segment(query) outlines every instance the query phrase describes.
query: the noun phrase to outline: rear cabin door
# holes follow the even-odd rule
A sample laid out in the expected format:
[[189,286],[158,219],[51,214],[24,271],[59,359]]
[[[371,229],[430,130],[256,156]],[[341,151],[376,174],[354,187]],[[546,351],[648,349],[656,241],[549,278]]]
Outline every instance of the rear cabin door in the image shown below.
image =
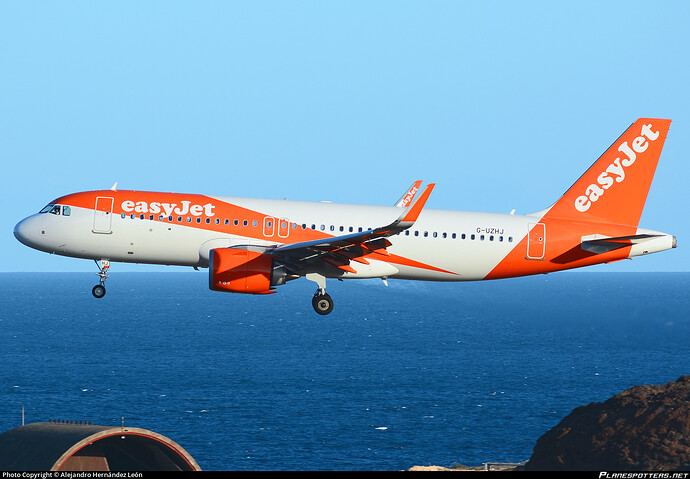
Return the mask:
[[111,228],[112,222],[112,214],[114,199],[111,197],[98,197],[97,196],[94,211],[93,233],[108,234],[112,232]]
[[530,224],[529,227],[527,251],[527,259],[542,260],[545,256],[545,225],[541,222],[536,224]]

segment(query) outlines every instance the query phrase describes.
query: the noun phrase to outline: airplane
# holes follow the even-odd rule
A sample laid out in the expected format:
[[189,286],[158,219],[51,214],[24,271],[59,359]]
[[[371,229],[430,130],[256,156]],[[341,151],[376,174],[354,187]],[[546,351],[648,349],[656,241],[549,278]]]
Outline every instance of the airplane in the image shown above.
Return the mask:
[[302,276],[318,285],[311,304],[318,314],[325,315],[333,311],[334,301],[326,291],[326,279],[382,278],[386,285],[388,279],[436,281],[473,281],[533,275],[617,261],[677,247],[675,236],[637,227],[672,120],[641,118],[634,122],[552,206],[535,213],[522,215],[439,210],[424,208],[435,184],[421,188],[422,181],[416,181],[393,206],[375,206],[214,196],[157,192],[117,190],[117,182],[111,189],[74,193],[55,199],[38,212],[17,223],[13,231],[17,239],[27,246],[48,253],[95,260],[100,281],[92,290],[93,297],[103,298],[111,262],[175,265],[209,269],[209,289],[216,291],[261,295],[275,293],[275,287]]

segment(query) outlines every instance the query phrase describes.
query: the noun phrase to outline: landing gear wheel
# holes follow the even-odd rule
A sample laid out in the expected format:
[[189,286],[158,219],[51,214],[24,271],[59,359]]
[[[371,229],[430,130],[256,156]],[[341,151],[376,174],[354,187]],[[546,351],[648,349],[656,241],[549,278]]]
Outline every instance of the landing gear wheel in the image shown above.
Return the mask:
[[318,314],[322,315],[326,315],[330,313],[333,309],[334,303],[331,297],[326,293],[318,293],[314,295],[312,301],[312,305],[314,309]]
[[100,284],[97,285],[92,288],[92,295],[96,298],[101,298],[105,296],[106,292],[106,290],[104,286]]

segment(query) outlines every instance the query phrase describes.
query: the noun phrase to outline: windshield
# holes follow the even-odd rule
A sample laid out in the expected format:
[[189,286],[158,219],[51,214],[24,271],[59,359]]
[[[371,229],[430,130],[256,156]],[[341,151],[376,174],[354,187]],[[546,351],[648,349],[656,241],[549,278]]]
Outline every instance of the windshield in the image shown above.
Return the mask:
[[70,216],[71,212],[71,208],[68,206],[56,205],[52,204],[48,204],[42,209],[41,209],[39,213],[50,213],[56,215]]

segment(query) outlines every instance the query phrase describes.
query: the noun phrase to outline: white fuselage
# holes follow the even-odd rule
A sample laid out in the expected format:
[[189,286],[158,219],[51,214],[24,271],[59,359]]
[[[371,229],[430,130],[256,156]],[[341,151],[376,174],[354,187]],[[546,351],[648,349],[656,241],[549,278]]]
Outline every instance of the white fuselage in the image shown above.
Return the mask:
[[[122,262],[207,267],[210,249],[244,245],[272,246],[300,241],[305,231],[325,237],[332,237],[370,229],[390,222],[400,214],[400,208],[317,202],[306,202],[226,197],[209,197],[216,205],[234,205],[233,212],[262,212],[260,217],[236,214],[232,217],[222,216],[222,208],[199,210],[199,216],[178,208],[177,212],[186,213],[163,216],[163,208],[155,214],[130,211],[105,215],[91,208],[72,206],[69,216],[45,213],[31,216],[16,226],[15,233],[24,243],[42,251],[66,256]],[[496,214],[425,209],[412,227],[390,238],[391,245],[387,250],[393,259],[378,257],[365,264],[355,264],[356,273],[339,271],[334,276],[345,278],[389,277],[393,278],[440,281],[484,280],[512,251],[528,241],[528,233],[541,219],[545,212],[529,215]],[[672,236],[665,235],[656,241],[660,246],[654,250],[671,248]],[[541,255],[531,258],[533,263],[548,256],[549,240],[545,240]],[[580,235],[569,239],[571,246],[579,245]],[[644,253],[633,248],[626,257]],[[525,248],[524,261],[530,262]],[[646,252],[650,252],[651,243],[647,243]],[[564,240],[559,239],[553,244],[561,244]],[[592,232],[602,232],[595,227]]]

